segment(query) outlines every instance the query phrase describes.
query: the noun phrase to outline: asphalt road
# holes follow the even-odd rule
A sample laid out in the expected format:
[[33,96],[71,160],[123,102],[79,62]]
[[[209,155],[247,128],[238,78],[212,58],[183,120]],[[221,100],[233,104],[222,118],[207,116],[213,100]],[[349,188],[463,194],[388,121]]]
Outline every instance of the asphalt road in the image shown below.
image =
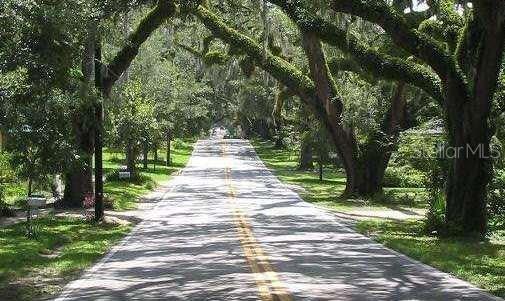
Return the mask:
[[249,142],[242,140],[205,140],[197,143],[194,153],[183,173],[172,180],[170,185],[160,193],[160,200],[128,237],[82,277],[66,286],[59,300],[284,300],[499,300],[468,284],[390,250],[357,233],[346,226],[344,221],[325,211],[303,201],[274,177],[257,157]]

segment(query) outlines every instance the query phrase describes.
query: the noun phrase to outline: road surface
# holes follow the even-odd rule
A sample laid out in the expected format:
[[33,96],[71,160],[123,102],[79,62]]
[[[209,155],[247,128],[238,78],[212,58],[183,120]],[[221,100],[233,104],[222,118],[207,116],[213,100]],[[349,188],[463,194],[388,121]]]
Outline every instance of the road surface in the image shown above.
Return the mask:
[[162,194],[158,203],[124,241],[78,280],[69,284],[57,300],[216,300],[374,300],[498,300],[471,285],[407,258],[380,245],[350,229],[337,217],[302,200],[274,177],[257,157],[251,145],[246,140],[206,140],[197,142],[192,158],[182,174],[174,178]]

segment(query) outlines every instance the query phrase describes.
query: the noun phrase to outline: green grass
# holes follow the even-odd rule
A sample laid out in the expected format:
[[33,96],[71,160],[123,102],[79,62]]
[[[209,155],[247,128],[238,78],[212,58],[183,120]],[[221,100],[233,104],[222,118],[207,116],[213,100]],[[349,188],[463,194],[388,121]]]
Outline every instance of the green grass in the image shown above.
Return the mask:
[[[160,151],[158,161],[156,165],[156,170],[154,170],[154,160],[151,153],[149,160],[149,168],[144,171],[139,163],[138,167],[140,172],[140,178],[131,181],[114,179],[107,180],[104,185],[104,191],[107,197],[113,199],[113,205],[115,210],[129,210],[137,208],[137,199],[151,191],[160,184],[169,180],[171,175],[185,166],[192,152],[194,140],[185,140],[187,141],[172,144],[172,164],[168,167],[165,165],[166,151]],[[119,169],[121,165],[124,165],[124,154],[107,149],[104,153],[104,170],[106,174],[110,174]]]
[[[167,167],[165,163],[166,157],[166,150],[160,150],[156,167],[154,171],[154,160],[152,152],[149,156],[149,167],[146,171],[142,169],[142,164],[139,163],[137,167],[140,172],[139,180],[131,181],[110,180],[105,182],[104,189],[105,195],[114,201],[114,209],[119,210],[128,210],[136,208],[138,198],[154,189],[160,184],[168,180],[172,174],[185,166],[191,154],[195,140],[193,139],[179,140],[172,142],[172,149],[171,153],[172,159],[172,165]],[[105,149],[103,155],[104,160],[103,164],[105,174],[111,174],[125,164],[125,156],[123,152],[116,151],[109,149]],[[17,200],[26,196],[26,183],[22,182],[6,183],[6,203],[14,206]],[[42,193],[50,195],[50,192],[37,192]]]
[[505,235],[495,235],[490,241],[484,242],[472,240],[456,239],[447,239],[426,235],[423,230],[423,223],[419,221],[388,221],[370,220],[357,223],[357,229],[362,233],[374,237],[378,242],[420,261],[472,283],[500,297],[505,297]]
[[36,220],[37,239],[28,239],[25,235],[25,223],[20,223],[0,229],[0,300],[31,300],[53,294],[59,290],[65,283],[77,276],[79,272],[90,265],[106,253],[109,248],[126,234],[130,230],[130,226],[120,226],[107,224],[101,225],[94,224],[80,219],[47,217]]
[[332,166],[325,166],[323,181],[319,181],[319,177],[317,171],[301,171],[297,170],[298,153],[296,150],[278,149],[274,147],[273,143],[269,142],[254,140],[252,142],[258,155],[262,160],[276,175],[280,180],[286,183],[297,185],[304,188],[305,192],[301,193],[301,197],[308,202],[314,203],[337,211],[346,212],[360,209],[365,210],[412,209],[421,209],[427,207],[423,197],[425,194],[424,189],[416,188],[385,188],[383,195],[372,200],[354,199],[344,199],[339,196],[344,192],[346,180],[343,171],[337,169]]

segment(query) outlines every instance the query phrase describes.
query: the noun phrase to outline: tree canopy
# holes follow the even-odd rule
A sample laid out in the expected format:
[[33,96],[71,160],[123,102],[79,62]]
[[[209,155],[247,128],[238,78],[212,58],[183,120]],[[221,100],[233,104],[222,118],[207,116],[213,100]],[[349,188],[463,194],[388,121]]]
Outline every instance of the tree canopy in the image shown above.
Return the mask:
[[[370,196],[382,192],[386,170],[406,131],[428,123],[443,124],[442,136],[448,150],[457,150],[457,156],[446,160],[444,190],[446,231],[455,234],[486,234],[488,220],[487,197],[497,159],[492,157],[494,142],[502,139],[503,99],[503,56],[505,41],[505,2],[489,0],[464,1],[444,0],[409,1],[357,0],[307,1],[303,0],[151,1],[68,1],[64,2],[7,0],[3,2],[0,18],[0,64],[1,128],[9,137],[9,150],[24,176],[30,179],[49,174],[66,173],[68,201],[75,205],[91,189],[92,157],[101,147],[101,106],[104,110],[104,135],[107,147],[119,148],[127,153],[129,169],[133,170],[140,151],[156,150],[173,137],[203,135],[215,124],[225,125],[238,134],[274,139],[278,146],[293,145],[308,151],[306,140],[308,129],[322,127],[328,136],[327,147],[318,147],[325,153],[336,152],[347,178],[345,197]],[[314,141],[321,145],[322,131],[316,131]]]

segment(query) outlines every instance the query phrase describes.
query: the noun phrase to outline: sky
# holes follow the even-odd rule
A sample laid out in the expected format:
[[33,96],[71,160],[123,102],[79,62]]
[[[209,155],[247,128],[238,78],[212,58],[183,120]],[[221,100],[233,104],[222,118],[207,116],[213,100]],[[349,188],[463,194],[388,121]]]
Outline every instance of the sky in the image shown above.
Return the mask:
[[417,0],[414,4],[414,11],[424,11],[428,9],[428,5],[426,3],[418,4],[417,5]]
[[[418,11],[424,11],[428,9],[428,5],[425,3],[417,4],[417,1],[415,1],[414,4],[414,11],[420,12]],[[458,12],[461,13],[463,11],[461,7],[458,7]],[[405,12],[409,12],[410,10],[411,9],[406,9]],[[468,7],[471,7],[471,3],[470,4],[469,2]]]

